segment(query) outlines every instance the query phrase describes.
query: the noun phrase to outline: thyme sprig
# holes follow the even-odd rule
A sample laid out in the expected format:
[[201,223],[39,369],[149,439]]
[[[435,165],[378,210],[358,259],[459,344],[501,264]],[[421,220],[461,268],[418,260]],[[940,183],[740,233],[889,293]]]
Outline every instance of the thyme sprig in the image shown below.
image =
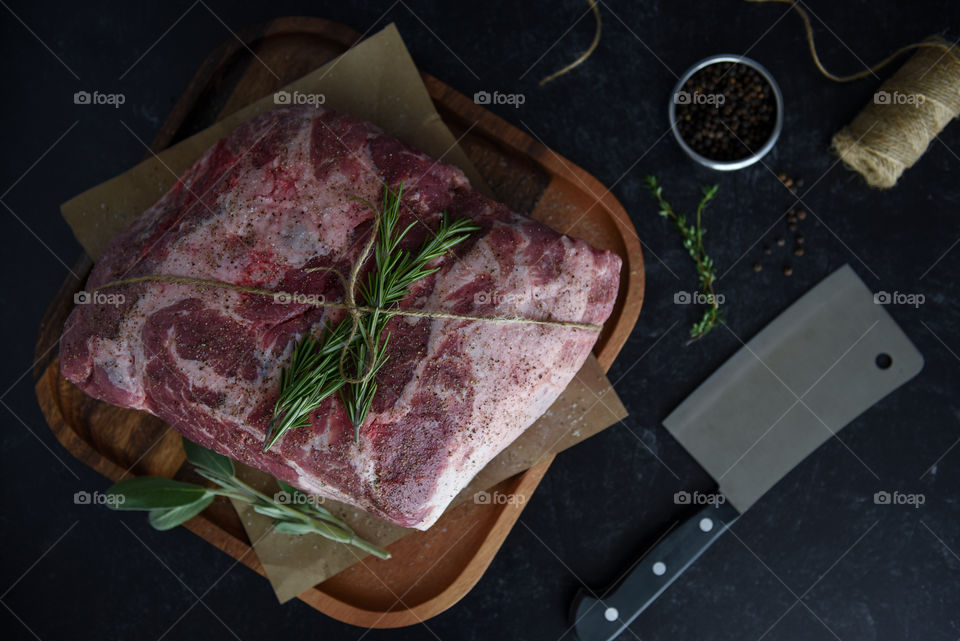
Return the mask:
[[703,337],[722,320],[718,297],[715,293],[714,286],[717,279],[714,262],[706,253],[703,240],[707,230],[702,226],[702,219],[708,205],[715,198],[719,185],[701,186],[701,197],[697,205],[695,223],[688,223],[685,216],[677,214],[671,205],[664,199],[661,186],[655,176],[649,174],[646,178],[647,186],[659,204],[659,215],[672,221],[682,237],[684,246],[695,263],[698,279],[698,288],[708,305],[701,318],[691,327],[690,334],[691,340],[697,340]]
[[[417,220],[398,232],[403,183],[395,190],[385,187],[382,207],[378,209],[362,200],[376,213],[375,238],[373,246],[374,268],[357,287],[363,310],[354,310],[332,330],[326,329],[319,342],[307,334],[295,348],[291,363],[281,374],[281,391],[275,406],[264,447],[265,451],[278,442],[288,430],[309,425],[309,415],[333,394],[339,392],[354,430],[354,440],[359,443],[359,431],[367,416],[377,391],[376,375],[388,359],[387,347],[390,336],[384,333],[387,324],[396,314],[396,306],[408,293],[415,282],[438,271],[439,267],[428,264],[465,240],[478,226],[465,219],[452,221],[444,211],[439,227],[415,253],[398,248]],[[347,285],[349,300],[353,300],[354,277],[359,270],[357,265]]]
[[336,542],[351,545],[382,559],[390,558],[389,552],[357,536],[347,524],[320,505],[312,497],[279,480],[280,492],[271,497],[241,481],[236,475],[233,461],[229,458],[195,444],[184,438],[183,443],[188,461],[193,464],[197,473],[216,485],[212,487],[178,481],[162,477],[137,477],[119,482],[108,490],[106,505],[117,510],[149,510],[149,522],[156,530],[169,530],[199,514],[211,504],[216,496],[223,496],[249,503],[256,512],[273,519],[275,531],[295,535],[313,533]]

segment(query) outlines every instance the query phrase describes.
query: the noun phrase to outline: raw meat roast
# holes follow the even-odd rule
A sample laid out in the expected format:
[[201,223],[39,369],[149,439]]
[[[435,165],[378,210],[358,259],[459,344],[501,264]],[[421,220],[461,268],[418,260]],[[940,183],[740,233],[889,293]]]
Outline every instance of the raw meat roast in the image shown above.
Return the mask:
[[345,311],[312,305],[316,301],[343,301],[345,285],[334,273],[305,269],[330,266],[346,276],[372,230],[372,212],[355,197],[380,205],[385,185],[404,185],[399,229],[419,219],[402,247],[417,249],[446,210],[452,219],[469,218],[483,228],[438,261],[441,271],[417,282],[399,307],[479,316],[509,316],[602,325],[610,314],[617,294],[621,261],[616,255],[562,235],[473,191],[461,170],[433,160],[355,117],[311,106],[279,108],[245,123],[212,147],[181,177],[173,188],[114,239],[89,276],[87,291],[115,280],[147,275],[177,275],[288,292],[290,297],[272,297],[188,283],[144,282],[101,289],[88,304],[77,305],[66,322],[61,345],[61,372],[89,395],[110,403],[153,413],[190,439],[310,492],[349,503],[399,525],[427,529],[480,469],[544,413],[581,367],[597,337],[597,331],[566,327],[401,317],[389,321],[389,359],[377,375],[378,391],[357,443],[340,397],[331,397],[311,416],[310,426],[289,431],[279,443],[263,453],[264,437],[280,387],[280,376],[301,337],[343,317]]

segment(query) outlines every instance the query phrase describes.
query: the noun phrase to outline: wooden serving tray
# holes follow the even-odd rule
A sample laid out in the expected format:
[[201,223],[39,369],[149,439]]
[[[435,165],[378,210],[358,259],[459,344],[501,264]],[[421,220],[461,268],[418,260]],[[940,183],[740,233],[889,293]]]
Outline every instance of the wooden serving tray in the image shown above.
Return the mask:
[[[565,233],[620,254],[624,264],[618,301],[593,351],[604,369],[608,369],[634,326],[643,301],[644,273],[639,237],[622,206],[594,177],[438,80],[424,73],[422,77],[441,117],[457,138],[470,129],[459,143],[501,201]],[[366,559],[302,594],[299,598],[330,616],[358,626],[384,628],[414,624],[444,611],[465,595],[480,578],[522,511],[523,504],[491,505],[464,504],[447,512],[431,530],[411,534],[389,546],[392,560]],[[359,41],[360,35],[348,27],[319,18],[281,18],[247,29],[225,43],[204,62],[150,147],[155,153],[205,128],[212,123],[317,68]],[[43,320],[36,350],[36,391],[42,411],[59,441],[77,458],[114,481],[132,474],[190,478],[178,435],[157,418],[142,412],[114,407],[88,397],[59,374],[56,346],[65,320],[83,283],[69,276],[53,299]],[[225,499],[221,498],[185,526],[257,572],[264,573],[235,511]],[[530,497],[551,463],[551,458],[497,485],[497,491]],[[72,269],[85,280],[93,264],[85,254]],[[250,55],[247,46],[281,78],[276,79]]]

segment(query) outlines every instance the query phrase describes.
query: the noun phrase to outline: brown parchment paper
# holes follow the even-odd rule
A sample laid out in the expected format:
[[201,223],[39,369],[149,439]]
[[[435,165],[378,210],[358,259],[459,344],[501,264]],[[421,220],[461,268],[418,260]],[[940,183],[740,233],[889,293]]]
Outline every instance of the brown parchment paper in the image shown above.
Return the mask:
[[[443,123],[395,26],[391,25],[329,63],[282,89],[290,93],[323,94],[325,106],[364,118],[425,153],[461,168],[477,190],[493,195],[448,128]],[[95,259],[101,255],[112,237],[161,197],[207,148],[245,121],[277,106],[272,94],[219,121],[211,127],[163,151],[130,170],[91,189],[61,205],[62,213],[88,254]],[[623,419],[627,413],[596,360],[591,356],[573,381],[542,418],[483,469],[451,505],[458,505],[476,494]],[[292,536],[272,532],[272,520],[254,512],[247,504],[233,502],[278,599],[283,603],[360,560],[357,550],[314,535]],[[385,547],[410,532],[355,508],[327,499],[323,505],[345,520],[362,537]],[[264,472],[238,464],[238,474],[249,483],[272,495],[277,489],[275,481]]]

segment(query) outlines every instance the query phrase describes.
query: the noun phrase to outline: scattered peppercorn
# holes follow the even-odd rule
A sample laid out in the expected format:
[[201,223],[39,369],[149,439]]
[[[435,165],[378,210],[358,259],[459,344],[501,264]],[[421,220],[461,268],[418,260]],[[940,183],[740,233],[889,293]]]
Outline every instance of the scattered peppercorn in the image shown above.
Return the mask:
[[710,159],[722,161],[735,161],[752,155],[769,140],[776,122],[777,108],[773,92],[769,84],[755,69],[742,63],[718,62],[707,66],[693,74],[674,97],[678,132],[694,151]]
[[792,193],[796,194],[799,186],[801,186],[803,183],[802,179],[797,179],[795,180],[789,177],[782,171],[777,177],[784,186]]
[[[807,219],[807,212],[792,206],[784,214],[785,224],[793,240],[791,250],[794,256],[800,257],[805,254],[804,244],[805,240],[804,236],[798,232],[800,227],[800,221]],[[798,190],[804,183],[802,179],[789,177],[785,172],[781,172],[777,174],[778,180],[792,193],[796,194]],[[787,239],[785,235],[772,238],[773,243],[778,247],[785,247]],[[781,269],[783,274],[788,277],[793,275],[794,266],[784,263]],[[763,256],[769,256],[774,253],[771,244],[765,242],[762,246]],[[763,268],[762,262],[757,262],[753,264],[753,272],[760,272]],[[777,261],[781,259],[782,255],[778,253]],[[799,197],[795,205],[800,202]]]

